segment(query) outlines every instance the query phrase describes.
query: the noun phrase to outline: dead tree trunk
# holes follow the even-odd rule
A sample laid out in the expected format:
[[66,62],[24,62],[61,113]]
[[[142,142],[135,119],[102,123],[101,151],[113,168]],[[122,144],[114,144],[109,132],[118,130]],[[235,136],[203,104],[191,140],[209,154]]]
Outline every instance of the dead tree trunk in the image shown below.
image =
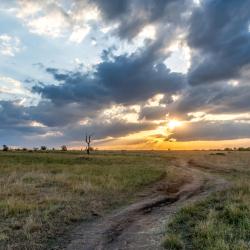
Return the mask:
[[86,151],[88,155],[90,154],[90,150],[91,146],[90,148],[91,139],[91,135],[87,136],[86,134],[85,141],[87,144]]

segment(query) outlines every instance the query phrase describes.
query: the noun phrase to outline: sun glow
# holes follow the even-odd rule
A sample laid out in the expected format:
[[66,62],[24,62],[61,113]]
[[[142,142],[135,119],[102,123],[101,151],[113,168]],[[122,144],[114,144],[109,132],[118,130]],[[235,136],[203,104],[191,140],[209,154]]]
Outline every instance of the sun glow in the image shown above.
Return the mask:
[[170,120],[167,125],[168,129],[172,130],[176,128],[176,127],[180,127],[182,124],[182,122],[177,120]]

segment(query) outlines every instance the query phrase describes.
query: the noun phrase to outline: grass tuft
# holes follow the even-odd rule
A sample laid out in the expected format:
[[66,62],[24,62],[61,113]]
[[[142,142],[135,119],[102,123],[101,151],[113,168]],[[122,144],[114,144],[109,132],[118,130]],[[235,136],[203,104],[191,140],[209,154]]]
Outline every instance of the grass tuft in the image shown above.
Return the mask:
[[183,243],[178,235],[174,234],[171,234],[171,233],[167,235],[164,240],[163,245],[165,249],[172,250],[183,250],[184,248],[184,247]]

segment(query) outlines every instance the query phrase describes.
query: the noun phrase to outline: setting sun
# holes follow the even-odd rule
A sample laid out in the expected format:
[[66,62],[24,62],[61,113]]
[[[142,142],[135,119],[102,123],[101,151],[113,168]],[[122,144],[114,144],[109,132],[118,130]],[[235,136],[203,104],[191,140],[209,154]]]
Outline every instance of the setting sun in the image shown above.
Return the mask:
[[180,127],[182,124],[182,122],[177,120],[170,120],[167,125],[167,127],[171,130],[175,129],[176,127]]

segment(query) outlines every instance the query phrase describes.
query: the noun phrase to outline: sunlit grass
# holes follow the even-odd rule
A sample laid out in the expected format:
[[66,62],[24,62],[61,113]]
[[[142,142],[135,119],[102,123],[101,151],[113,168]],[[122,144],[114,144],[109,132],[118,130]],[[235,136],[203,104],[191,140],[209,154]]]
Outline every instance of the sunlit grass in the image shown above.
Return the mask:
[[46,249],[72,224],[79,221],[92,219],[93,214],[101,215],[118,206],[127,203],[135,196],[135,192],[141,190],[145,186],[164,177],[169,178],[174,181],[179,178],[173,174],[168,163],[170,158],[166,155],[135,152],[127,153],[108,153],[97,152],[89,157],[80,152],[31,152],[0,152],[0,249]]
[[[193,159],[204,167],[204,171],[219,173],[232,182],[232,187],[227,190],[216,193],[201,201],[183,208],[175,215],[172,221],[167,227],[166,238],[163,243],[165,249],[187,249],[222,250],[245,250],[250,249],[250,185],[249,181],[250,173],[250,167],[249,163],[250,153],[243,153],[235,152],[229,154],[225,157],[221,155],[200,154],[195,158],[193,155]],[[178,238],[178,242],[174,245],[172,240]],[[204,161],[205,158],[210,158],[210,161]]]

